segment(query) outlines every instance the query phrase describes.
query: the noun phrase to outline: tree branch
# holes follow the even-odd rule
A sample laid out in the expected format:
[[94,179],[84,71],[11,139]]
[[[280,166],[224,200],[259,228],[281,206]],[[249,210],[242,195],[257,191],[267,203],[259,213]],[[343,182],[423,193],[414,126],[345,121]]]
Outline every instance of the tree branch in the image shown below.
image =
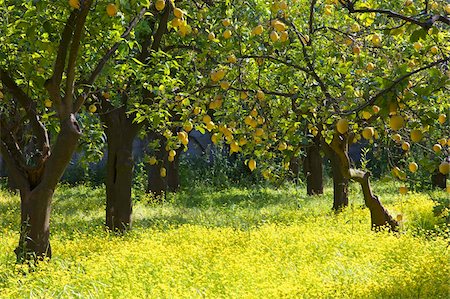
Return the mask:
[[372,8],[356,9],[354,7],[354,3],[351,1],[340,1],[344,7],[348,10],[350,14],[357,13],[377,13],[381,14],[386,15],[391,18],[400,19],[417,25],[425,29],[428,29],[432,27],[435,22],[441,22],[445,24],[450,25],[450,19],[442,15],[430,15],[426,21],[421,21],[413,17],[407,16],[390,10],[384,9],[370,9]]
[[153,42],[151,46],[152,51],[157,51],[160,47],[161,41],[164,34],[166,33],[167,29],[167,25],[170,12],[172,8],[172,6],[171,5],[167,5],[162,15],[159,23],[158,28],[153,37]]
[[79,111],[79,110],[90,93],[89,94],[88,90],[95,81],[103,69],[106,64],[109,60],[114,54],[122,42],[129,36],[132,31],[143,17],[146,11],[146,8],[142,8],[138,15],[135,16],[121,36],[122,40],[115,43],[106,53],[99,62],[89,77],[86,81],[81,84],[85,86],[83,93],[78,96],[73,106],[73,111],[75,112]]
[[78,55],[80,47],[81,40],[84,29],[84,25],[91,6],[93,0],[85,0],[82,6],[76,21],[75,28],[73,34],[69,55],[68,60],[66,84],[64,102],[63,114],[61,117],[65,118],[69,116],[73,109],[72,102],[74,94],[74,87],[76,67],[76,62]]
[[57,57],[55,63],[52,77],[46,81],[45,86],[51,98],[55,105],[57,111],[61,114],[61,99],[60,88],[62,77],[65,67],[66,59],[68,50],[72,36],[77,16],[76,10],[73,10],[68,19],[64,28],[59,46]]
[[399,84],[404,80],[405,80],[411,76],[420,72],[431,68],[449,61],[450,57],[449,57],[442,59],[429,64],[423,67],[410,72],[400,77],[394,81],[393,82],[390,86],[380,91],[369,99],[369,100],[357,107],[353,109],[345,111],[342,112],[341,115],[349,115],[358,112],[375,103],[377,99],[386,94],[390,92]]
[[34,133],[35,133],[37,140],[37,146],[42,152],[43,156],[48,155],[50,150],[49,145],[49,140],[47,131],[44,125],[40,122],[39,117],[36,110],[36,105],[34,101],[20,88],[9,74],[4,70],[0,68],[0,80],[7,89],[14,97],[25,110],[27,117],[30,121]]

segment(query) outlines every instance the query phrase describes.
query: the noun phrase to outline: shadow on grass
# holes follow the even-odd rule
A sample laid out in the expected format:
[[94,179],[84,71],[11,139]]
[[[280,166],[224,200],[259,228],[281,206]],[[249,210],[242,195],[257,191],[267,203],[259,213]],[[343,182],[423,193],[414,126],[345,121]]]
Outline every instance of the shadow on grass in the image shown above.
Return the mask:
[[168,201],[178,206],[188,208],[224,207],[236,206],[260,208],[276,204],[291,204],[307,198],[302,189],[276,190],[263,187],[256,187],[251,189],[243,188],[231,188],[224,190],[217,191],[212,188],[205,189],[197,188],[185,189],[176,194],[168,194]]

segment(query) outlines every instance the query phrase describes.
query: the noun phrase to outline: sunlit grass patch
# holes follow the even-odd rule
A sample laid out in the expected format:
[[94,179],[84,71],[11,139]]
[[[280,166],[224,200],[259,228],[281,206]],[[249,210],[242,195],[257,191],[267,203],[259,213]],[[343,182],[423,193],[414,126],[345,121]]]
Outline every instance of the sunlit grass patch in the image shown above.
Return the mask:
[[[450,291],[448,284],[450,276],[448,241],[442,234],[422,234],[419,228],[425,231],[442,222],[432,214],[433,203],[426,194],[412,194],[400,197],[393,193],[380,194],[390,198],[389,211],[404,214],[401,233],[395,234],[385,232],[377,233],[371,232],[369,211],[362,207],[357,188],[351,191],[351,205],[340,214],[331,213],[332,194],[328,188],[324,196],[307,197],[302,189],[293,187],[286,190],[233,188],[216,192],[212,190],[184,192],[167,198],[163,204],[150,204],[144,201],[135,203],[134,230],[123,236],[115,236],[106,232],[102,227],[104,209],[101,189],[78,187],[71,190],[64,187],[56,194],[52,222],[52,245],[54,257],[50,263],[42,263],[35,269],[15,265],[13,251],[17,241],[16,224],[8,225],[0,231],[0,298],[281,298],[446,298]],[[2,192],[1,204],[9,219],[17,219],[17,199]],[[191,203],[189,197],[196,197]]]

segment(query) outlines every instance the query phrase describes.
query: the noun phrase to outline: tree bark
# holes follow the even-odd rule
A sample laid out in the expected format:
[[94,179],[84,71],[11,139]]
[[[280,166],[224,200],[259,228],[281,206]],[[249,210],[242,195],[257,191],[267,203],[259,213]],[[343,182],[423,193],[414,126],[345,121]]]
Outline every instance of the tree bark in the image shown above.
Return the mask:
[[167,177],[162,177],[160,173],[161,167],[165,167],[167,172],[167,153],[164,148],[165,144],[165,137],[158,135],[156,136],[152,136],[153,139],[159,139],[160,148],[155,151],[155,156],[158,162],[153,165],[149,165],[147,169],[147,185],[146,192],[154,195],[155,197],[160,199],[165,196],[168,188],[167,181]]
[[[132,118],[127,115],[125,107],[107,110],[100,116],[106,127],[105,132],[107,136],[108,155],[107,162],[106,187],[106,226],[110,231],[122,232],[131,229],[132,223],[131,214],[132,216],[132,202],[131,193],[134,163],[132,149],[133,151],[133,142],[141,127],[134,123]],[[102,109],[108,109],[108,107],[103,107]]]
[[431,178],[432,186],[435,189],[446,189],[447,179],[447,175],[442,174],[438,169],[432,174]]
[[348,191],[349,179],[342,174],[346,171],[341,168],[345,166],[341,162],[339,156],[334,152],[330,154],[331,169],[332,167],[333,185],[334,194],[333,205],[333,210],[338,211],[348,206]]
[[306,156],[304,160],[303,167],[303,171],[306,178],[307,188],[307,195],[316,195],[323,194],[323,177],[322,158],[320,154],[320,145],[316,142],[311,146],[306,148]]
[[180,150],[176,150],[177,153],[172,162],[168,161],[167,162],[166,166],[167,172],[167,188],[168,192],[176,192],[180,187],[180,181],[179,166],[180,156],[179,156],[181,152]]
[[[328,148],[335,153],[339,160],[341,167],[342,174],[345,178],[353,180],[357,182],[361,185],[366,206],[369,208],[371,215],[371,220],[372,228],[376,230],[386,227],[394,231],[397,231],[398,224],[384,207],[378,197],[373,194],[369,181],[370,173],[360,170],[350,168],[350,160],[348,156],[348,152],[349,140],[353,140],[353,136],[349,138],[348,134],[340,135],[336,133],[333,138]],[[328,146],[326,142],[324,146]]]
[[51,258],[52,253],[49,239],[50,233],[50,218],[52,198],[56,186],[70,161],[71,157],[77,146],[81,133],[73,113],[69,118],[61,122],[61,128],[52,152],[43,158],[41,167],[35,168],[24,169],[18,166],[16,160],[10,154],[6,147],[2,147],[2,154],[7,157],[6,162],[13,180],[17,185],[20,192],[21,200],[21,228],[19,242],[18,246],[15,250],[18,262],[22,262],[26,260],[41,260],[45,258]]
[[300,167],[300,161],[299,157],[295,156],[294,156],[290,159],[289,164],[290,177],[294,183],[298,183],[299,179]]

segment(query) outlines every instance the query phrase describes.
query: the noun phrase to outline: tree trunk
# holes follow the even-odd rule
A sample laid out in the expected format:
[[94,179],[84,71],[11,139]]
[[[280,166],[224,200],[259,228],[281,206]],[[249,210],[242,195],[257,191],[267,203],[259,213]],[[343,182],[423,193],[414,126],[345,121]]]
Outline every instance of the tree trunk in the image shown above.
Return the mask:
[[167,176],[167,190],[170,192],[175,192],[179,189],[180,185],[179,164],[179,160],[181,151],[177,149],[177,153],[172,162],[168,161],[166,162]]
[[81,132],[74,115],[70,113],[69,117],[61,121],[61,127],[59,132],[52,152],[48,151],[42,158],[38,167],[23,167],[18,164],[19,157],[14,157],[8,147],[2,145],[1,149],[9,171],[9,175],[19,189],[21,198],[21,228],[18,246],[15,250],[18,262],[22,262],[26,260],[41,260],[45,258],[51,258],[52,253],[49,239],[50,235],[50,216],[52,199],[54,191],[70,160],[73,153],[76,149]]
[[435,189],[439,188],[440,189],[444,189],[445,191],[446,187],[447,175],[442,174],[438,169],[432,174],[431,178],[432,186]]
[[341,167],[344,167],[336,153],[332,153],[330,157],[333,179],[333,187],[334,195],[333,206],[333,210],[338,211],[348,206],[348,191],[349,179],[343,175],[344,171]]
[[307,188],[307,195],[316,195],[323,194],[323,177],[322,158],[320,154],[320,147],[316,142],[311,147],[306,148],[306,156],[304,160],[303,167],[303,171],[306,178]]
[[131,222],[132,206],[131,193],[134,163],[132,153],[133,140],[123,135],[120,131],[115,134],[108,134],[108,155],[107,164],[106,187],[106,224],[107,228],[113,231],[123,231],[131,228]]
[[166,194],[168,188],[167,181],[167,177],[162,177],[160,172],[162,167],[166,168],[166,174],[168,174],[167,163],[167,153],[164,148],[165,146],[165,137],[158,135],[151,137],[159,140],[160,148],[155,151],[155,156],[158,162],[153,165],[149,165],[147,169],[147,185],[146,192],[152,194],[156,197],[160,199]]
[[131,193],[134,163],[132,149],[133,151],[133,142],[139,131],[140,127],[134,123],[131,118],[127,115],[124,107],[112,109],[104,112],[101,117],[106,126],[106,130],[108,150],[106,184],[106,226],[110,231],[122,232],[131,229],[132,221],[131,217],[132,213],[132,202]]
[[299,158],[300,157],[294,156],[290,159],[289,164],[289,169],[291,178],[293,182],[297,184],[299,180],[300,167],[300,163]]
[[340,135],[336,133],[333,138],[330,145],[324,143],[338,158],[343,177],[356,181],[361,185],[366,206],[370,209],[371,217],[372,229],[379,229],[384,227],[388,227],[394,231],[398,228],[398,224],[383,206],[379,199],[372,192],[369,179],[371,173],[360,170],[350,168],[350,160],[348,156],[348,152],[349,140],[353,140],[353,136],[348,136],[348,134]]
[[15,250],[18,262],[22,262],[26,260],[33,260],[46,258],[51,258],[52,254],[49,238],[50,234],[50,230],[49,223],[53,190],[48,189],[44,190],[39,190],[42,188],[36,188],[32,191],[27,191],[23,190],[20,192],[21,202],[21,225],[20,238],[18,246]]

